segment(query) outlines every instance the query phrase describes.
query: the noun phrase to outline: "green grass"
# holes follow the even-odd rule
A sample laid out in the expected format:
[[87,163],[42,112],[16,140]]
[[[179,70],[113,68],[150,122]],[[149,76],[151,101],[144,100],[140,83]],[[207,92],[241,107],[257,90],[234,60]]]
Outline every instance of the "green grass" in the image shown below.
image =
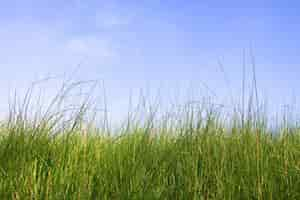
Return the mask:
[[85,110],[85,105],[81,106],[79,112],[68,120],[67,126],[61,129],[62,119],[61,115],[48,112],[40,119],[31,120],[24,114],[30,111],[28,104],[25,100],[20,109],[11,109],[9,120],[2,123],[0,130],[0,199],[141,199],[270,199],[300,199],[300,129],[287,126],[282,126],[276,135],[266,128],[265,124],[250,119],[244,120],[242,124],[235,118],[223,120],[214,111],[204,117],[191,111],[185,111],[182,117],[158,121],[150,120],[145,123],[136,123],[132,118],[127,127],[107,134],[107,130],[92,128],[82,129],[82,116]]
[[7,199],[300,199],[300,131],[296,129],[284,132],[279,136],[274,136],[259,129],[241,128],[243,129],[226,130],[213,123],[209,123],[204,126],[198,127],[182,127],[171,132],[164,129],[155,129],[156,134],[146,128],[135,128],[116,136],[105,136],[101,133],[84,136],[78,128],[69,133],[53,136],[45,129],[25,127],[20,124],[2,128],[0,132],[1,136],[0,145],[0,199]]

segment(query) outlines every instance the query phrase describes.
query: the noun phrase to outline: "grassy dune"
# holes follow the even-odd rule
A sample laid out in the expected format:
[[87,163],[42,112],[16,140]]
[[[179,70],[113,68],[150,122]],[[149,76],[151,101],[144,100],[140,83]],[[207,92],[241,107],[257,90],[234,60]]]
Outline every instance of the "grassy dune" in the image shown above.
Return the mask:
[[29,120],[24,113],[29,112],[25,102],[19,111],[12,111],[8,120],[1,125],[0,132],[0,199],[300,199],[300,131],[297,127],[281,126],[274,135],[263,123],[248,119],[241,123],[233,118],[224,124],[219,116],[211,113],[204,117],[193,112],[186,112],[184,117],[171,121],[149,121],[141,124],[130,122],[122,128],[108,134],[105,130],[90,127],[83,129],[81,120],[83,105],[80,112],[68,121],[67,126],[62,126],[59,122],[62,118],[58,115],[46,113],[46,117],[33,120]]

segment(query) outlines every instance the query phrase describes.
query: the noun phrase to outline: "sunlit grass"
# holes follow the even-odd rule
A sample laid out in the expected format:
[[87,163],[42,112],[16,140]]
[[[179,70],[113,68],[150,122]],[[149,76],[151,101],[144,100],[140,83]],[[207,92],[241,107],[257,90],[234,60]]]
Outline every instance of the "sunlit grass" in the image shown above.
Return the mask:
[[278,130],[279,134],[273,134],[264,124],[249,118],[244,119],[242,124],[234,116],[231,120],[227,118],[225,124],[219,114],[208,109],[205,115],[197,109],[186,109],[180,118],[155,121],[151,117],[143,123],[127,122],[123,128],[107,134],[107,130],[90,126],[83,127],[82,117],[85,112],[85,103],[81,106],[78,112],[67,120],[63,121],[61,115],[52,111],[48,113],[37,119],[27,118],[24,112],[30,112],[26,101],[19,109],[11,109],[9,120],[3,123],[0,130],[0,199],[300,199],[300,129],[293,127],[283,126]]

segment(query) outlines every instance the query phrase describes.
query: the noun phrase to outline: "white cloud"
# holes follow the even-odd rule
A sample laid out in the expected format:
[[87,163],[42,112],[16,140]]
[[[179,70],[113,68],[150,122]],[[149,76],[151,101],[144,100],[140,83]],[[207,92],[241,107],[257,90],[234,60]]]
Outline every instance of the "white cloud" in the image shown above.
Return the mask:
[[4,92],[0,93],[1,95],[9,88],[17,88],[25,86],[31,81],[36,80],[37,77],[50,75],[53,76],[60,75],[72,71],[79,63],[83,63],[86,73],[77,74],[81,77],[89,76],[87,74],[95,74],[96,66],[102,66],[101,70],[108,70],[111,62],[115,61],[118,55],[114,43],[111,39],[101,35],[89,34],[90,36],[83,35],[79,36],[71,34],[61,26],[61,27],[30,23],[16,23],[9,24],[6,29],[0,30],[0,37],[2,41],[2,47],[0,50],[0,66],[2,73],[0,75],[0,89]]

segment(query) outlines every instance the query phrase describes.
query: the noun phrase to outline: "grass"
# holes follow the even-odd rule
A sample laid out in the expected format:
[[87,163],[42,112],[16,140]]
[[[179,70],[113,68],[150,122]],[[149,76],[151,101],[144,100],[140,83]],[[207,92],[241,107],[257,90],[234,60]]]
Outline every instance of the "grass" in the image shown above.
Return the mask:
[[[279,134],[275,134],[263,123],[259,123],[249,117],[241,123],[236,118],[226,119],[227,123],[215,112],[208,112],[204,116],[193,109],[186,110],[180,118],[156,121],[150,120],[145,123],[135,123],[133,119],[127,125],[113,133],[107,134],[107,129],[90,127],[82,129],[83,122],[82,117],[86,110],[84,103],[77,112],[64,122],[59,112],[55,114],[47,109],[44,115],[38,119],[31,120],[27,115],[30,95],[26,95],[24,102],[17,110],[16,103],[12,105],[9,120],[2,123],[0,130],[0,199],[152,199],[300,199],[300,129],[296,127],[282,126],[277,130]],[[55,102],[60,102],[59,98],[55,97]],[[52,102],[50,107],[56,103]]]

